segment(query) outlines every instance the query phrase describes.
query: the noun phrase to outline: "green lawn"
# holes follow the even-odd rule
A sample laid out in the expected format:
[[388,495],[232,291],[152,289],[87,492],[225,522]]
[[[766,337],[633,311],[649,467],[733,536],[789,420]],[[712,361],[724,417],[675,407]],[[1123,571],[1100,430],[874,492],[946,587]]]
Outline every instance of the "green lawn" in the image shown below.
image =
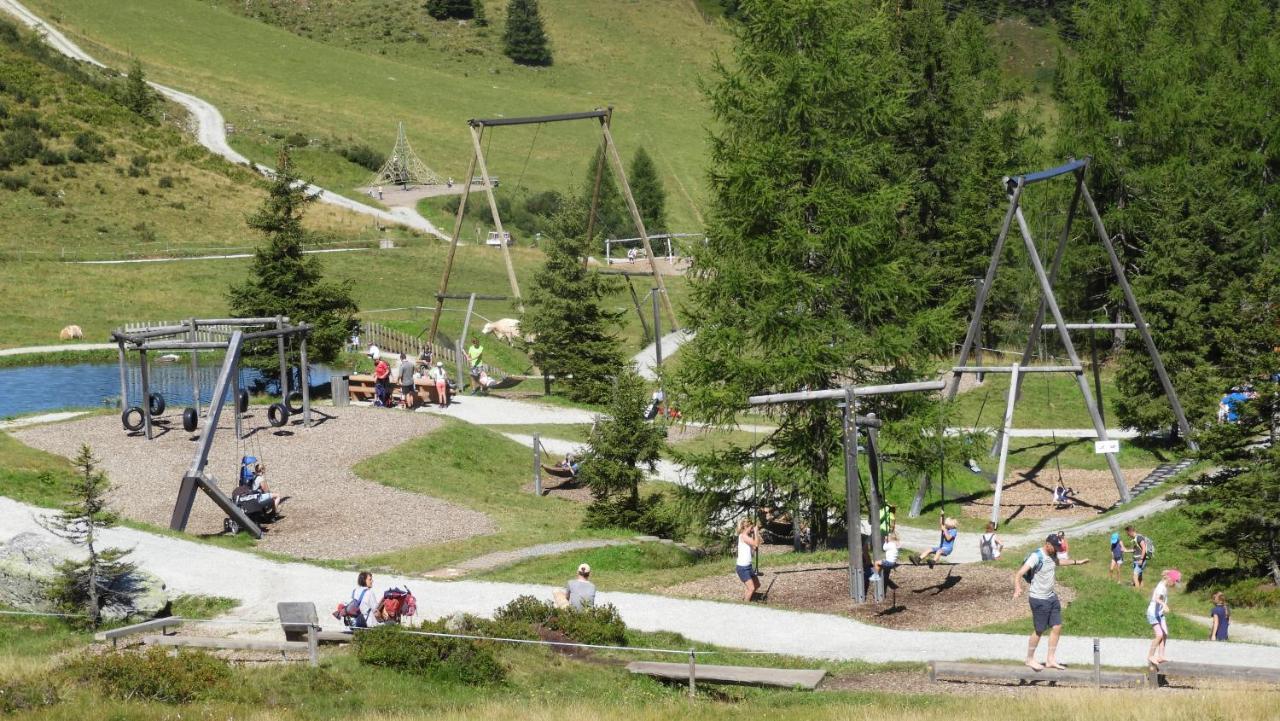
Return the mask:
[[[1036,373],[1024,375],[1022,395],[1015,406],[1013,424],[1014,428],[1093,428],[1092,422],[1085,408],[1079,386],[1073,375],[1066,373]],[[987,374],[985,383],[956,397],[953,421],[960,426],[993,428],[1001,425],[1007,401],[1010,374]],[[1101,375],[1103,391],[1103,414],[1109,428],[1117,426],[1113,404],[1118,392],[1115,387],[1114,373],[1105,369]],[[1088,375],[1091,395],[1094,390],[1092,376]]]

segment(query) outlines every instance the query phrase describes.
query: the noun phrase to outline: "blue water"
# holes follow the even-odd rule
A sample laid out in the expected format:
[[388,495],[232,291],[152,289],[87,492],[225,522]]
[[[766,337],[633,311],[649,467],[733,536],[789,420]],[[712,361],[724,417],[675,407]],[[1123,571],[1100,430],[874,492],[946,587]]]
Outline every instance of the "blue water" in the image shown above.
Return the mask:
[[[88,407],[119,407],[120,385],[118,365],[114,363],[87,363],[72,365],[53,365],[0,368],[0,418],[29,413]],[[173,363],[157,363],[148,368],[151,391],[163,394],[170,409],[191,405],[192,397],[189,362],[184,359]],[[279,393],[278,377],[265,377],[256,369],[241,369],[241,386],[254,392]],[[219,368],[210,366],[199,368],[201,403],[208,404]],[[141,398],[140,370],[135,364],[127,368],[129,404],[138,405]],[[313,388],[330,383],[330,368],[312,364],[308,378]],[[296,384],[296,371],[290,385]]]

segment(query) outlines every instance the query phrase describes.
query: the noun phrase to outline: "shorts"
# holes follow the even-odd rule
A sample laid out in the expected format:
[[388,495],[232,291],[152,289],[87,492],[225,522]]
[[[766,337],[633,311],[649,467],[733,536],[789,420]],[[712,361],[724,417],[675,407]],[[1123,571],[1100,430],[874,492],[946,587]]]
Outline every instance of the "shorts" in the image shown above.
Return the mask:
[[1146,559],[1142,559],[1140,560],[1134,560],[1133,565],[1133,569],[1134,573],[1141,574],[1143,573],[1145,569]]
[[953,548],[953,544],[942,544],[942,545],[931,548],[931,552],[943,556],[949,556],[952,552]]
[[1117,550],[1118,551],[1113,551],[1113,561],[1118,563],[1123,561],[1123,553]]
[[744,582],[744,583],[756,577],[756,573],[752,565],[740,565],[735,567],[736,574],[740,581]]
[[1061,607],[1059,599],[1055,596],[1053,598],[1047,599],[1031,598],[1029,599],[1035,631],[1037,635],[1043,634],[1049,628],[1062,625]]
[[411,396],[415,391],[415,385],[411,384],[407,385],[401,385],[402,394],[407,397]]
[[881,562],[882,569],[889,570],[897,567],[900,565],[894,561],[888,561],[886,560]]
[[1165,625],[1165,618],[1158,613],[1148,610],[1146,614],[1146,619],[1149,626],[1160,626],[1163,628]]

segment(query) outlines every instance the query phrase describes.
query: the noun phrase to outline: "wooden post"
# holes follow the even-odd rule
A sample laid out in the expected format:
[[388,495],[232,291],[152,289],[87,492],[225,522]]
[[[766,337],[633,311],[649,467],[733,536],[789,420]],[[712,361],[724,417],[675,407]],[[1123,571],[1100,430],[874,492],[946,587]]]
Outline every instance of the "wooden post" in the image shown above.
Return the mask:
[[843,430],[846,495],[846,510],[849,568],[850,594],[855,603],[864,603],[866,599],[864,567],[862,554],[861,507],[860,479],[859,475],[857,445],[856,397],[852,386],[845,389],[845,401],[843,419]]
[[1100,638],[1094,636],[1092,645],[1093,655],[1093,681],[1095,688],[1101,689],[1101,670],[1100,647]]
[[637,207],[620,157],[610,131],[610,115],[601,119],[601,127],[609,157],[612,162],[627,207],[651,264],[656,282],[662,293],[663,302],[670,317],[672,330],[680,330],[679,320],[667,293],[662,275],[658,270],[648,235]]
[[[584,268],[587,264],[590,252],[590,244],[594,236],[595,221],[599,205],[599,195],[607,152],[604,142],[603,137],[596,164],[591,203],[589,209],[586,237],[588,252],[583,258]],[[608,263],[608,252],[606,252],[606,266]]]
[[120,384],[120,406],[122,412],[127,410],[129,406],[128,401],[127,376],[127,355],[125,349],[123,340],[117,340]]
[[469,329],[471,318],[476,300],[476,292],[470,294],[463,326],[462,333],[457,342],[457,346],[458,354],[456,359],[456,363],[458,375],[458,385],[459,389],[464,389],[467,384],[468,375],[464,370],[464,365],[467,361],[466,350],[466,339]]
[[310,383],[308,366],[307,351],[307,338],[305,333],[301,335],[300,348],[300,377],[303,408],[303,419],[304,427],[310,428],[312,423],[309,390]]
[[311,667],[318,667],[318,648],[317,627],[314,625],[309,625],[307,629],[307,639],[309,660]]
[[661,327],[661,316],[659,306],[659,300],[658,296],[660,288],[654,286],[651,293],[652,297],[654,332],[655,356],[655,363],[654,370],[656,374],[662,363],[662,349],[661,340],[662,336]]
[[690,698],[696,697],[696,652],[692,647],[689,651],[689,658],[688,693]]
[[650,336],[650,329],[633,283],[629,274],[624,274],[625,279],[642,327],[644,339],[647,342]]
[[469,196],[477,159],[477,155],[473,154],[468,166],[463,193],[461,197],[447,254],[436,300],[436,304],[428,336],[428,342],[434,345],[436,338],[439,322],[445,302],[443,295],[448,291],[449,281],[463,223],[467,200]]
[[[243,439],[242,426],[242,415],[240,407],[240,391],[239,364],[237,363],[231,372],[232,392],[232,397],[231,402],[233,407],[234,429],[238,444]],[[212,417],[212,406],[223,401],[222,399],[212,399],[210,416]],[[211,433],[215,430],[210,423],[206,426],[205,433]]]
[[540,434],[536,433],[533,436],[533,468],[535,495],[541,497],[543,493],[541,470],[541,451]]
[[[884,540],[880,522],[882,510],[882,499],[880,491],[880,472],[878,438],[878,429],[870,424],[867,429],[867,446],[870,474],[868,501],[871,536],[871,556],[873,560],[882,560]],[[884,581],[881,577],[874,582],[872,590],[873,599],[878,602],[884,599]],[[867,418],[875,419],[877,414],[869,413]]]
[[141,390],[142,398],[141,407],[142,407],[145,430],[145,434],[148,440],[153,438],[151,411],[149,378],[149,374],[147,354],[147,350],[140,350]]
[[1099,415],[1105,426],[1105,412],[1103,394],[1100,376],[1100,370],[1095,329],[1089,328],[1089,337],[1092,377],[1093,375],[1095,393]]
[[[288,380],[288,371],[287,360],[285,350],[285,339],[283,334],[277,336],[277,348],[280,371],[280,390],[282,403],[287,406],[289,393]],[[278,315],[276,318],[276,330],[283,330],[284,326],[283,317]]]
[[475,154],[478,161],[488,202],[498,234],[511,291],[520,312],[524,313],[524,307],[506,239],[506,235],[502,224],[482,148],[480,141],[480,134],[474,126],[470,128]]

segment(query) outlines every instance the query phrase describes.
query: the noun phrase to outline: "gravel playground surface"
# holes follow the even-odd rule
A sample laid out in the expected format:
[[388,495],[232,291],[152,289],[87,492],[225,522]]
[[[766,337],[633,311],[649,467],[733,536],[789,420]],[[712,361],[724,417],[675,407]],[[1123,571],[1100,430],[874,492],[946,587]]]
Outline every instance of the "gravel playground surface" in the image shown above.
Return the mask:
[[[1012,599],[1012,582],[1009,570],[976,564],[925,566],[903,565],[892,571],[891,580],[899,588],[886,590],[885,602],[855,607],[849,599],[848,568],[840,563],[790,565],[774,568],[766,565],[761,574],[762,590],[767,592],[765,604],[772,607],[841,615],[888,628],[907,630],[966,630],[1013,619],[1030,618],[1026,598]],[[664,589],[662,593],[709,600],[734,601],[742,599],[742,584],[731,574],[721,574]],[[1074,597],[1074,590],[1059,584],[1058,593],[1065,607]]]
[[[358,462],[437,429],[442,423],[432,415],[357,407],[315,409],[319,423],[309,430],[292,420],[286,428],[272,429],[266,422],[266,407],[250,407],[243,428],[249,436],[242,447],[235,441],[229,414],[223,414],[206,472],[216,477],[223,492],[233,491],[240,455],[256,455],[267,465],[266,481],[277,495],[290,497],[280,510],[284,517],[269,526],[258,548],[308,558],[345,559],[494,532],[494,524],[483,514],[434,498],[389,487],[357,477],[351,468]],[[177,414],[169,414],[174,423],[152,441],[123,431],[118,416],[108,415],[17,431],[13,436],[30,446],[70,458],[87,442],[112,482],[110,504],[127,518],[167,528],[180,481],[192,461],[197,446],[192,435],[182,431]],[[196,535],[221,533],[224,515],[205,494],[198,493],[187,531]]]
[[[1035,472],[1025,469],[1010,471],[1002,494],[1001,513],[1006,522],[1015,519],[1062,519],[1066,521],[1092,517],[1110,508],[1119,498],[1114,479],[1108,470],[1061,469],[1063,484],[1072,489],[1077,502],[1072,508],[1058,509],[1052,502],[1053,490],[1058,480],[1058,471],[1051,466]],[[992,497],[986,497],[964,504],[964,516],[990,518]],[[1151,472],[1152,468],[1124,468],[1122,472],[1127,486],[1131,488]]]

